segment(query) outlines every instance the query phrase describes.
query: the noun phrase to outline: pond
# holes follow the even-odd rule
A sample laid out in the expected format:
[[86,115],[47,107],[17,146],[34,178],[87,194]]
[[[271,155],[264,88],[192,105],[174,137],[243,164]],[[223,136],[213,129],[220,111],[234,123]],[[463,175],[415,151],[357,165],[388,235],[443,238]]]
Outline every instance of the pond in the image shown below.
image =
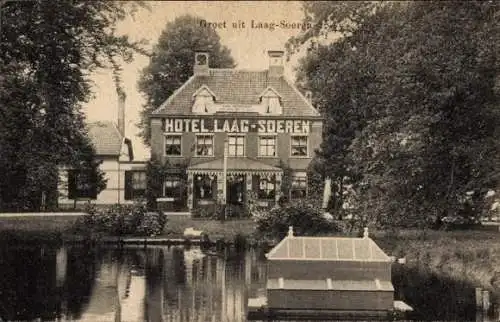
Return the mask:
[[[234,250],[204,251],[196,247],[165,246],[131,247],[118,248],[77,245],[54,245],[30,243],[21,245],[0,247],[0,321],[24,320],[57,321],[200,321],[231,322],[246,321],[246,299],[265,293],[266,271],[264,251],[255,249],[238,252]],[[464,284],[438,279],[434,276],[400,266],[393,269],[393,282],[396,289],[396,297],[404,300],[416,309],[416,314],[412,319],[419,320],[476,321],[473,288]]]

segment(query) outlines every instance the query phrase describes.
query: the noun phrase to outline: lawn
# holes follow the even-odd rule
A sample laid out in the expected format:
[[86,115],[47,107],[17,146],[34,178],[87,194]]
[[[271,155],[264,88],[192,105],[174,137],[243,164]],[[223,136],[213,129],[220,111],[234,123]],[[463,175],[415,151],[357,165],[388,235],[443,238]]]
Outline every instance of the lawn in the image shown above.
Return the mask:
[[227,240],[233,240],[236,235],[241,235],[248,236],[252,235],[255,229],[255,224],[253,220],[249,219],[218,221],[214,220],[192,219],[187,216],[169,216],[164,232],[161,237],[167,237],[178,238],[183,236],[183,233],[186,228],[191,227],[196,230],[201,230],[208,235],[210,239],[215,240],[221,238]]

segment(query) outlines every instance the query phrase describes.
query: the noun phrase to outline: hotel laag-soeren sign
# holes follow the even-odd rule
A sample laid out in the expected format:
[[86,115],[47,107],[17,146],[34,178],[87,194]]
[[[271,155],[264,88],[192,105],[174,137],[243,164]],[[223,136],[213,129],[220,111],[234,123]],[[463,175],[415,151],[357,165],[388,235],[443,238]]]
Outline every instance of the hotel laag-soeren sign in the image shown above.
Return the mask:
[[311,128],[311,122],[307,120],[273,119],[237,119],[207,118],[163,118],[163,130],[168,133],[183,133],[187,132],[202,133],[224,132],[229,133],[245,133],[249,132],[268,133],[290,133],[294,134],[309,133]]

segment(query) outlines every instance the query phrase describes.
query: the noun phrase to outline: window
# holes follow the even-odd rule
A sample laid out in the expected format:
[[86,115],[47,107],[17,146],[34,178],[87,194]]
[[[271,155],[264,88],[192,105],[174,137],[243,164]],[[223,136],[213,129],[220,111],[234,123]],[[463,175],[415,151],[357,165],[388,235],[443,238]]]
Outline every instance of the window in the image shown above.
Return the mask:
[[179,135],[166,135],[165,138],[165,155],[170,156],[180,156],[181,154],[181,136]]
[[245,136],[229,136],[228,139],[228,155],[231,156],[244,156],[245,144]]
[[196,156],[213,156],[213,136],[211,135],[198,135],[200,136],[196,136]]
[[68,199],[97,199],[97,189],[95,185],[95,179],[91,171],[68,170]]
[[306,197],[307,193],[307,178],[305,173],[301,173],[303,174],[296,174],[292,176],[291,185],[290,196],[291,194],[291,199],[296,199]]
[[306,136],[291,136],[291,156],[308,156],[308,137]]
[[276,137],[274,136],[260,136],[259,139],[259,156],[272,157],[276,156]]
[[276,194],[275,187],[275,175],[269,177],[259,176],[258,177],[258,182],[259,184],[257,192],[259,200],[260,199],[274,199]]
[[145,197],[146,189],[146,171],[125,171],[125,200],[132,200]]
[[163,195],[166,197],[175,198],[179,196],[180,194],[180,179],[175,177],[169,177],[171,178],[166,178],[164,182],[164,188]]

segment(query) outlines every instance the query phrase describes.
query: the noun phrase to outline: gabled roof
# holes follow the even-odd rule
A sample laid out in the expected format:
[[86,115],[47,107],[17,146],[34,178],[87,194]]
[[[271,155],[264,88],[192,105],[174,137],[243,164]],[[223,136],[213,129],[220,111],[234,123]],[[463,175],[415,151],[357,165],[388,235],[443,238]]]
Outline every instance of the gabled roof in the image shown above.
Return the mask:
[[271,260],[273,259],[308,260],[343,261],[382,262],[387,262],[391,260],[378,246],[370,237],[358,238],[336,237],[299,237],[290,235],[286,237],[267,254],[267,258]]
[[263,97],[267,92],[272,92],[277,96],[281,98],[281,96],[275,89],[270,86],[269,86],[261,92],[259,96],[259,98]]
[[210,89],[207,85],[203,84],[199,89],[194,92],[192,96],[193,98],[200,94],[200,93],[204,91],[208,92],[215,100],[217,98],[215,94]]
[[261,71],[251,71],[231,69],[209,69],[209,76],[199,75],[194,75],[168,98],[161,106],[152,113],[152,116],[171,115],[192,115],[192,96],[201,86],[206,85],[217,97],[218,104],[229,104],[241,106],[241,112],[246,112],[246,108],[259,103],[259,95],[269,87],[281,95],[283,108],[283,116],[300,116],[320,117],[319,113],[301,93],[284,77],[270,77],[267,70]]
[[128,150],[131,161],[133,157],[131,142],[129,139],[123,137],[118,130],[114,123],[109,121],[99,121],[97,122],[89,123],[87,127],[88,129],[88,134],[98,156],[120,156],[122,145],[125,144],[128,146]]

